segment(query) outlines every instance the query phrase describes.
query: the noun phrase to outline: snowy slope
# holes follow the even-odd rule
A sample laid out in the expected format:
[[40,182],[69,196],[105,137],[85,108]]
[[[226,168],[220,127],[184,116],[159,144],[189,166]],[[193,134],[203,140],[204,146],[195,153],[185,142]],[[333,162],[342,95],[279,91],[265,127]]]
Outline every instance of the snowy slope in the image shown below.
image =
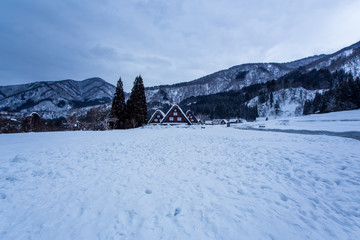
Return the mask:
[[327,55],[323,55],[323,57],[304,66],[304,68],[307,68],[308,70],[326,68],[333,72],[337,70],[343,70],[348,73],[351,73],[355,78],[360,76],[360,41],[350,46],[340,50],[332,54]]
[[38,133],[0,135],[0,239],[199,239],[357,239],[360,234],[360,182],[359,141],[338,137],[303,135],[250,131],[221,127],[157,128],[149,128],[119,131]]
[[[247,106],[253,107],[257,106],[259,117],[280,117],[299,116],[303,114],[303,110],[304,106],[306,100],[313,100],[316,93],[322,93],[326,91],[321,89],[317,90],[309,90],[299,87],[301,88],[294,88],[282,89],[278,91],[273,92],[273,101],[272,106],[269,99],[264,103],[259,103],[259,97],[256,97],[247,102]],[[275,108],[275,103],[278,102],[280,109],[278,113],[276,113]]]
[[[220,71],[193,81],[181,83],[173,85],[151,87],[146,89],[146,93],[147,101],[152,102],[178,103],[187,98],[193,96],[206,95],[233,90],[238,90],[245,86],[247,86],[258,83],[261,83],[276,79],[297,68],[298,64],[285,63],[281,64],[277,63],[254,63],[252,64],[245,64],[229,68],[229,69]],[[239,73],[241,77],[238,77]]]

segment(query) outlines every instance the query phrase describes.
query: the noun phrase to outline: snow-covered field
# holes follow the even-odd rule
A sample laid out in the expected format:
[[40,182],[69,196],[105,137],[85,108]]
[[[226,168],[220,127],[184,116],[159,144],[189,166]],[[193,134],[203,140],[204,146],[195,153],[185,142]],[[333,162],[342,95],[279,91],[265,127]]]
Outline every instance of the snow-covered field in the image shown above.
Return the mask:
[[316,114],[304,116],[296,117],[288,117],[273,119],[266,121],[255,122],[251,122],[239,125],[240,128],[255,127],[263,126],[267,129],[290,129],[299,130],[322,131],[342,132],[349,131],[360,131],[360,108],[358,110],[335,112],[324,114]]
[[101,132],[68,132],[16,134],[0,135],[0,239],[243,239],[358,239],[360,235],[360,146],[359,140],[330,136],[319,136],[244,130],[219,126],[207,126],[204,130],[199,127],[180,128],[174,127],[150,128]]

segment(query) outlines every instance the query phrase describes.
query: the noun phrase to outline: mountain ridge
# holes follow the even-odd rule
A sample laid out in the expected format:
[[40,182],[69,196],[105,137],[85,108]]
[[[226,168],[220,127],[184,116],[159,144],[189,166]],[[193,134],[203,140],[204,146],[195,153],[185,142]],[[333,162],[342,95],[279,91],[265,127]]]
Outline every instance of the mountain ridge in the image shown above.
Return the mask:
[[[146,92],[147,99],[151,102],[165,102],[169,104],[177,103],[189,97],[194,96],[213,94],[220,92],[225,92],[231,90],[240,90],[243,86],[248,86],[252,84],[263,83],[271,80],[275,80],[284,75],[301,67],[306,71],[310,71],[314,69],[328,68],[332,71],[343,69],[346,72],[351,72],[356,77],[360,75],[360,41],[331,54],[323,54],[311,56],[289,62],[279,63],[274,62],[264,63],[247,63],[233,66],[227,69],[218,71],[188,82],[183,82],[170,85],[163,85],[147,87]],[[237,79],[236,75],[242,72],[246,72],[244,79]]]
[[69,79],[57,81],[44,81],[18,85],[2,86],[0,88],[0,92],[3,97],[0,100],[0,110],[11,112],[24,112],[24,113],[32,111],[43,112],[57,112],[66,111],[75,107],[88,106],[93,106],[110,102],[113,96],[116,87],[102,79],[97,77],[95,78],[90,78],[80,81],[73,80]]
[[[191,97],[211,95],[223,92],[238,91],[247,86],[264,83],[269,81],[276,80],[283,76],[297,70],[304,73],[309,72],[314,69],[319,70],[323,68],[329,69],[332,72],[342,70],[347,73],[351,73],[355,78],[360,76],[360,41],[345,47],[331,54],[323,54],[311,56],[289,62],[279,63],[247,63],[231,67],[227,69],[218,71],[200,78],[187,82],[179,83],[171,85],[164,85],[149,87],[146,88],[146,95],[151,112],[158,108],[163,109],[174,103],[178,104],[183,101]],[[290,115],[298,115],[302,110],[306,100],[310,100],[314,97],[317,90],[313,90],[311,93],[307,94],[308,99],[301,96],[292,95],[285,101],[295,106],[291,108],[297,111],[283,111]],[[291,93],[301,93],[304,91],[291,91]],[[280,106],[282,102],[285,98],[279,98]],[[253,100],[251,105],[255,106],[257,101]],[[285,94],[280,92],[276,95],[280,96]],[[264,112],[275,112],[268,109]],[[322,92],[327,89],[318,89]],[[288,108],[286,104],[281,107]]]
[[[311,56],[288,62],[278,63],[274,62],[262,63],[246,63],[230,67],[187,82],[182,82],[174,84],[153,86],[145,88],[146,96],[150,111],[173,104],[177,104],[189,98],[199,96],[204,96],[223,92],[238,91],[245,87],[257,84],[261,84],[278,79],[294,71],[299,71],[304,73],[324,68],[332,72],[339,70],[352,74],[354,78],[360,76],[360,41],[341,49],[331,54],[323,54]],[[16,85],[0,86],[0,111],[15,112],[24,114],[34,111],[42,113],[42,116],[49,117],[66,115],[69,110],[87,107],[92,107],[100,105],[106,105],[109,107],[115,91],[115,86],[98,77],[94,77],[79,81],[68,79],[57,81],[43,81]],[[301,111],[305,98],[295,104],[299,104],[297,112]],[[251,102],[252,107],[257,104],[257,100],[253,99]],[[300,99],[300,96],[289,96],[289,98]],[[307,94],[311,97],[315,96],[314,92]],[[302,92],[294,90],[289,92],[293,93]],[[315,91],[325,91],[326,89],[312,90]],[[272,112],[268,108],[265,112]],[[280,103],[284,100],[279,98]],[[281,95],[280,92],[275,96]]]

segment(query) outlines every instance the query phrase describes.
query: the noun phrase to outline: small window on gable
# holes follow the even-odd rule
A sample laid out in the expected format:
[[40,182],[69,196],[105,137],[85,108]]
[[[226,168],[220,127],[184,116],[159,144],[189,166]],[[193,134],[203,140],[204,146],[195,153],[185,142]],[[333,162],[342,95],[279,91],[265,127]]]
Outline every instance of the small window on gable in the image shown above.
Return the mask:
[[177,117],[177,121],[181,121],[183,119],[181,117]]
[[158,118],[157,120],[155,117],[154,122],[158,122]]
[[169,121],[174,121],[174,118],[173,117],[169,117]]
[[175,110],[173,113],[174,116],[177,116],[178,114]]
[[157,115],[157,118],[160,118],[160,115]]

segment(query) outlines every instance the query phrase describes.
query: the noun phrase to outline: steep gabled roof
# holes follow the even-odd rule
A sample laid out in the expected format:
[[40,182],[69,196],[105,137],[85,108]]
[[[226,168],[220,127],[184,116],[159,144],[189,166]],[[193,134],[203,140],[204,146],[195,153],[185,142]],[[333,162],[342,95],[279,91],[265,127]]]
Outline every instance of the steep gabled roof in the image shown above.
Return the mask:
[[[148,122],[148,124],[153,123],[159,123],[157,124],[161,123],[161,122],[165,115],[164,112],[158,109],[158,110],[155,111],[151,117]],[[159,115],[162,117],[160,117],[160,121],[159,122],[155,122],[154,120],[158,114]]]
[[187,110],[186,113],[187,118],[193,123],[198,123],[198,121],[194,114],[193,114],[191,110]]
[[[174,104],[168,111],[165,116],[161,122],[163,124],[187,124],[191,125],[191,123],[189,119],[188,119],[186,115],[182,110],[177,104]],[[172,117],[172,113],[178,109],[180,114],[180,115],[175,117],[181,117],[182,119],[182,121],[178,121],[175,119],[172,121],[169,120],[170,117]]]

